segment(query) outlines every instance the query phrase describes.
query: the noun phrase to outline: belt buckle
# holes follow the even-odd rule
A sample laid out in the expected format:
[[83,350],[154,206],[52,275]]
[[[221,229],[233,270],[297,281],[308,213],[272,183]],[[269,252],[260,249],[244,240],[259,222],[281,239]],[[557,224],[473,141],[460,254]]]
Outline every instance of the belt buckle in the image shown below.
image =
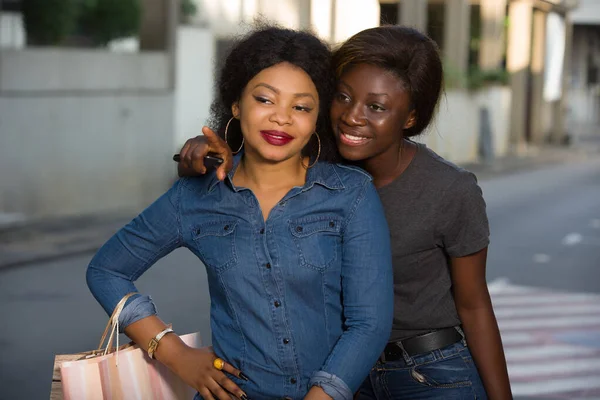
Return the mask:
[[401,360],[405,358],[403,353],[402,346],[398,344],[400,342],[390,342],[386,347],[382,353],[380,359],[383,363]]

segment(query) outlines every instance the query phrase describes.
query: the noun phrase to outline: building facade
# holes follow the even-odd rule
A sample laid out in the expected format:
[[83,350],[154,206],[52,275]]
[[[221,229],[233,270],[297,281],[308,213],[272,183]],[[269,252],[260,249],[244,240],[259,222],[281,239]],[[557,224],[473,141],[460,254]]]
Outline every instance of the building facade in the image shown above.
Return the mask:
[[580,0],[579,7],[570,15],[573,26],[572,41],[573,45],[570,59],[569,80],[569,90],[567,94],[567,126],[573,133],[580,132],[584,134],[592,134],[600,124],[600,2],[593,0]]

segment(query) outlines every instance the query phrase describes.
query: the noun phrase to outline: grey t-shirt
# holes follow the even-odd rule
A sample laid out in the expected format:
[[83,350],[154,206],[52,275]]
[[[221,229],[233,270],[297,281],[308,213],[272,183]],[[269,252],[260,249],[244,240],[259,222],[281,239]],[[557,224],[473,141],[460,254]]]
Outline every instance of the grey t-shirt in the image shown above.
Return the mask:
[[489,227],[482,192],[473,174],[445,160],[424,145],[419,144],[413,160],[401,176],[378,191],[385,210],[391,234],[394,275],[395,307],[393,328],[390,341],[395,341],[431,331],[460,324],[451,290],[449,257],[459,257],[469,255],[486,247],[489,243]]

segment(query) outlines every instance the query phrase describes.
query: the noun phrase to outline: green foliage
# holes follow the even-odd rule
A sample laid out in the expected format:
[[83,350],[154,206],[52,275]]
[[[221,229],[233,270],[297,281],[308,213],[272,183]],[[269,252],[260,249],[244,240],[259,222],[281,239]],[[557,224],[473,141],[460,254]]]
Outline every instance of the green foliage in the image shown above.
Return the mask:
[[498,68],[490,70],[483,70],[476,66],[471,66],[467,74],[463,73],[448,62],[444,62],[444,72],[445,88],[464,88],[473,91],[492,84],[499,85],[507,85],[509,82],[510,74],[503,68]]
[[470,70],[467,79],[467,88],[470,90],[476,90],[490,84],[507,85],[509,82],[510,75],[505,69],[499,68],[491,70],[481,70],[478,66],[474,66],[470,68]]
[[448,88],[461,88],[466,86],[466,77],[460,70],[455,67],[450,63],[444,60],[444,70],[443,68],[445,87]]
[[77,4],[76,0],[23,0],[22,7],[22,11],[28,44],[33,45],[47,46],[60,44],[72,31],[77,17]]
[[80,22],[82,31],[98,45],[105,45],[112,40],[130,36],[137,35],[140,26],[141,12],[141,6],[139,0],[86,0],[81,3],[81,18]]
[[192,0],[181,0],[180,5],[180,14],[181,20],[183,23],[187,23],[192,17],[196,15],[197,11],[197,7],[196,3]]

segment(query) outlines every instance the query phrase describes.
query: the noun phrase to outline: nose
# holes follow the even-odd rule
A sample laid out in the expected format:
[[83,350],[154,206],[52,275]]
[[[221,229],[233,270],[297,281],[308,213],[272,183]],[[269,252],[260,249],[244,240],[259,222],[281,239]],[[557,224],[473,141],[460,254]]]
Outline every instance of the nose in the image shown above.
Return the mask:
[[367,121],[366,120],[364,113],[360,104],[352,103],[347,105],[341,117],[343,123],[349,126],[365,126]]
[[273,122],[281,126],[291,124],[291,111],[288,107],[278,106],[280,107],[275,107],[269,119],[270,122]]

